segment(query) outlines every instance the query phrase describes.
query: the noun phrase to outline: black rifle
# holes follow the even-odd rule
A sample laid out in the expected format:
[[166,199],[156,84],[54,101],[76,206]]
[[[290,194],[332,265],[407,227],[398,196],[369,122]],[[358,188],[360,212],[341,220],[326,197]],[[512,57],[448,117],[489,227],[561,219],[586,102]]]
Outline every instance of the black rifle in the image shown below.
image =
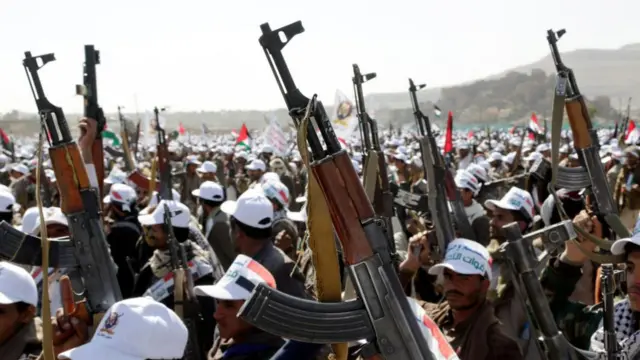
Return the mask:
[[409,92],[415,118],[420,137],[420,144],[424,171],[427,179],[429,207],[432,221],[435,227],[439,245],[433,253],[435,257],[442,258],[448,244],[456,238],[453,226],[454,222],[450,217],[449,203],[454,214],[455,226],[463,238],[475,240],[475,235],[469,221],[460,198],[460,194],[455,184],[452,171],[448,167],[436,143],[429,118],[421,112],[417,97],[417,91],[425,87],[425,84],[415,85],[412,79],[409,79]]
[[[116,275],[116,267],[110,255],[103,228],[96,189],[92,188],[78,147],[71,135],[63,110],[50,102],[45,94],[37,71],[55,58],[54,54],[47,54],[33,57],[30,52],[25,52],[23,63],[39,113],[42,126],[49,135],[49,152],[60,190],[61,209],[68,219],[70,233],[75,256],[86,292],[85,296],[91,312],[96,315],[106,312],[108,308],[122,298]],[[63,259],[56,259],[52,264],[61,263]]]
[[603,319],[604,343],[604,347],[606,354],[608,360],[615,360],[620,358],[621,352],[621,347],[616,338],[614,315],[615,311],[614,294],[617,288],[616,283],[616,276],[621,276],[621,271],[615,272],[613,264],[602,264],[601,267],[601,279],[600,277],[604,312]]
[[[199,360],[201,359],[197,325],[200,315],[199,306],[193,288],[193,280],[186,254],[186,250],[183,244],[179,244],[175,236],[171,219],[172,213],[166,202],[164,204],[164,226],[167,237],[167,242],[170,252],[170,258],[174,281],[174,311],[183,321],[188,330],[189,336],[187,346],[185,350],[184,360]],[[168,198],[163,200],[170,201]]]
[[102,133],[106,124],[106,119],[98,101],[97,80],[96,65],[100,65],[100,52],[95,49],[93,45],[84,45],[85,60],[83,66],[83,85],[76,85],[76,94],[84,97],[84,116],[96,120],[97,124],[96,138],[94,141],[92,149],[92,158],[98,180],[98,190],[101,200],[102,198],[104,175],[104,154],[102,137]]
[[131,152],[129,141],[129,134],[128,130],[127,121],[125,117],[122,112],[122,106],[117,107],[119,121],[121,130],[120,132],[122,140],[123,157],[125,164],[125,170],[128,172],[135,170],[135,164]]
[[[322,103],[317,100],[315,95],[310,99],[304,96],[296,86],[281,51],[291,38],[304,31],[301,21],[297,22],[272,31],[268,23],[261,25],[262,34],[260,41],[294,122],[302,129],[308,129],[307,136],[313,162],[310,168],[322,188],[339,239],[341,243],[350,278],[356,289],[357,300],[339,303],[319,303],[290,296],[262,284],[257,286],[240,310],[238,315],[251,324],[272,334],[299,341],[317,343],[343,343],[367,338],[368,344],[364,347],[371,353],[378,353],[386,360],[428,360],[434,358],[421,331],[397,276],[382,225],[378,220],[347,154],[338,141]],[[319,129],[326,148],[322,146],[313,122]]]
[[557,325],[542,286],[537,276],[536,271],[540,263],[540,258],[536,257],[532,245],[533,239],[542,238],[546,253],[556,252],[567,241],[577,237],[571,219],[562,222],[523,236],[518,223],[514,222],[503,227],[507,242],[503,246],[501,250],[505,252],[513,275],[513,283],[520,293],[520,283],[522,287],[521,297],[528,299],[531,310],[527,315],[533,317],[532,324],[537,324],[537,330],[540,334],[540,340],[546,351],[540,355],[546,355],[548,360],[563,360],[585,358],[589,359],[593,358],[594,354],[574,348],[561,333]]
[[171,165],[169,159],[169,154],[165,131],[160,125],[159,114],[160,112],[165,110],[164,108],[160,109],[156,107],[154,109],[154,113],[156,125],[157,143],[158,170],[160,182],[160,186],[159,195],[161,199],[169,200],[173,200],[172,191],[172,176]]
[[[363,139],[363,143],[366,153],[366,158],[365,165],[369,165],[369,161],[377,161],[377,169],[375,181],[375,191],[373,195],[373,206],[376,214],[384,223],[390,252],[392,255],[396,253],[395,241],[393,236],[392,219],[394,215],[393,206],[393,195],[390,189],[385,157],[380,145],[377,123],[366,111],[365,100],[363,93],[362,84],[376,77],[376,73],[362,74],[357,64],[353,64],[353,82],[356,107]],[[367,179],[365,182],[372,179]]]

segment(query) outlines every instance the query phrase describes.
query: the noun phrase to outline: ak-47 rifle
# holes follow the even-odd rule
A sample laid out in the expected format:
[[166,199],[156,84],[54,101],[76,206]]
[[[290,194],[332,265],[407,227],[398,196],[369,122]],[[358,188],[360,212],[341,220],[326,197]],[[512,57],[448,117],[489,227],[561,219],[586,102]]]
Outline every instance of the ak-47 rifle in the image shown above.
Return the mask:
[[[366,111],[365,101],[363,93],[362,84],[376,77],[376,73],[362,74],[357,64],[353,64],[353,71],[354,75],[352,79],[354,90],[356,108],[363,137],[363,144],[366,152],[365,163],[365,169],[369,169],[371,162],[375,162],[377,169],[376,173],[368,174],[365,170],[365,190],[368,190],[370,181],[374,187],[373,194],[367,193],[367,195],[372,202],[376,215],[381,219],[384,224],[390,253],[395,255],[396,249],[393,235],[392,218],[394,216],[393,205],[393,195],[390,190],[386,161],[380,145],[377,123]],[[367,178],[372,175],[376,177],[373,179]]]
[[543,256],[536,257],[531,244],[535,238],[542,238],[546,253],[554,253],[566,242],[577,237],[571,219],[561,222],[523,236],[520,230],[520,225],[514,222],[503,227],[506,241],[500,250],[506,254],[505,258],[509,260],[509,267],[513,273],[513,284],[521,299],[528,299],[531,310],[524,313],[533,318],[529,323],[538,325],[535,331],[539,333],[539,339],[545,349],[540,349],[540,355],[549,360],[571,360],[580,358],[593,359],[593,354],[573,347],[562,334],[558,328],[544,291],[536,273]]
[[508,173],[510,177],[514,175],[521,163],[522,157],[522,151],[524,144],[524,139],[527,132],[527,129],[523,129],[523,131],[520,138],[520,142],[513,161],[509,169]]
[[134,163],[129,145],[129,139],[127,126],[127,122],[122,112],[123,107],[119,106],[117,107],[118,113],[118,117],[120,125],[120,132],[122,140],[122,145],[124,156],[123,156],[125,164],[125,171],[130,172],[135,170],[135,163]]
[[[304,31],[302,23],[298,21],[273,31],[267,23],[261,25],[262,34],[260,41],[291,115],[301,132],[305,131],[313,162],[309,167],[323,190],[335,230],[342,245],[345,262],[351,279],[356,288],[357,300],[339,303],[319,303],[290,296],[268,287],[258,285],[240,310],[238,315],[254,326],[282,337],[305,342],[335,344],[367,339],[366,351],[388,360],[426,360],[434,358],[421,331],[397,276],[382,225],[375,215],[374,211],[348,155],[338,141],[322,103],[314,96],[310,99],[304,96],[297,87],[294,81],[281,51],[291,38]],[[326,148],[322,146],[311,117],[319,130]]]
[[165,130],[160,126],[159,113],[165,109],[159,109],[155,106],[154,113],[156,126],[157,144],[157,172],[158,170],[160,180],[158,193],[161,199],[172,199],[172,173],[169,158],[169,153],[166,139]]
[[[444,257],[448,244],[456,238],[456,234],[452,225],[454,224],[461,236],[466,239],[475,240],[475,235],[472,229],[460,198],[460,194],[455,184],[452,171],[448,167],[437,145],[428,116],[424,115],[420,109],[417,97],[417,91],[425,87],[425,84],[415,85],[412,79],[409,79],[409,92],[415,118],[421,138],[419,142],[421,147],[423,165],[427,181],[429,210],[431,214],[431,219],[435,227],[439,245],[432,253],[437,261]],[[449,205],[453,211],[455,222],[451,221]]]
[[[616,234],[621,237],[626,237],[630,235],[628,230],[622,223],[618,215],[618,210],[613,199],[611,189],[606,177],[599,153],[599,141],[596,131],[593,127],[584,99],[579,90],[573,71],[563,63],[557,45],[558,40],[567,32],[563,29],[556,32],[552,30],[547,30],[547,38],[557,73],[556,99],[554,99],[554,113],[557,113],[555,107],[561,106],[563,102],[569,121],[573,136],[573,144],[578,154],[582,167],[586,169],[591,183],[590,189],[592,202],[592,211],[609,226],[605,231],[609,238],[614,238]],[[554,122],[560,122],[551,125],[558,131],[562,124],[562,117],[555,116]],[[586,236],[591,235],[576,227],[579,233]],[[557,150],[554,150],[553,159],[557,159]],[[554,169],[558,163],[553,163]]]
[[[93,119],[97,121],[97,127],[96,138],[93,143],[92,154],[93,164],[95,168],[98,181],[98,194],[102,200],[104,188],[104,154],[102,137],[102,133],[106,124],[106,120],[102,109],[99,105],[98,98],[96,65],[100,65],[100,52],[94,48],[94,45],[85,45],[84,49],[85,55],[85,61],[83,67],[83,85],[76,85],[76,94],[84,97],[84,117]],[[99,205],[102,206],[102,201]]]
[[[49,133],[49,152],[58,183],[61,202],[60,207],[68,219],[72,241],[52,246],[50,267],[78,267],[85,289],[85,296],[90,311],[94,316],[94,321],[99,320],[107,309],[122,298],[116,275],[116,267],[111,257],[102,227],[98,197],[98,192],[91,186],[86,168],[78,147],[71,135],[63,110],[50,102],[45,95],[39,76],[38,70],[56,58],[53,53],[33,57],[30,52],[25,52],[23,64],[28,77],[44,130]],[[68,258],[70,245],[73,249],[74,260]],[[4,234],[11,236],[16,232]]]
[[614,315],[615,311],[614,294],[617,289],[617,285],[616,277],[620,277],[622,271],[616,271],[613,264],[601,264],[601,275],[600,279],[601,283],[602,296],[604,312],[603,319],[604,343],[604,348],[607,360],[615,360],[621,358],[621,347],[616,338],[615,324]]
[[183,321],[188,330],[189,336],[188,341],[183,360],[201,360],[201,351],[198,340],[197,323],[197,318],[200,314],[195,293],[194,292],[193,277],[188,262],[185,249],[184,244],[179,244],[175,236],[171,219],[172,212],[166,201],[174,201],[170,198],[165,198],[163,203],[164,209],[164,226],[167,237],[167,244],[170,251],[170,258],[174,282],[174,311]]

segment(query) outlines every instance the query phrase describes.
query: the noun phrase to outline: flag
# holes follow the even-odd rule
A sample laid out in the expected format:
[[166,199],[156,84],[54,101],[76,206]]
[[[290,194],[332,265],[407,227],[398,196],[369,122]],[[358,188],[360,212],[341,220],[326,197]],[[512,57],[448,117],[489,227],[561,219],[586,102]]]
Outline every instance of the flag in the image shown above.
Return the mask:
[[184,135],[185,133],[186,132],[184,127],[182,123],[180,121],[178,128],[178,132],[180,135]]
[[250,138],[248,130],[245,124],[243,123],[237,138],[236,141],[236,146],[240,146],[244,148],[245,150],[250,151],[251,149],[250,142]]
[[470,141],[474,139],[475,135],[473,130],[469,130],[467,137],[467,140]]
[[209,130],[203,122],[201,125],[202,134],[204,135],[208,135],[209,131]]
[[262,137],[263,137],[265,143],[271,146],[274,150],[274,154],[278,156],[285,156],[288,150],[287,140],[285,131],[275,117],[276,116],[269,116],[264,118],[268,123],[267,127],[263,133]]
[[529,129],[534,135],[537,134],[542,134],[544,133],[542,127],[540,126],[536,115],[535,112],[532,112],[531,117],[529,123]]
[[625,135],[625,143],[628,144],[633,144],[637,143],[640,138],[640,129],[637,128],[634,121],[633,120],[629,120],[627,131]]
[[436,117],[440,118],[442,114],[442,112],[440,108],[436,105],[434,105],[434,113]]
[[114,146],[120,146],[121,142],[119,138],[116,133],[110,130],[105,130],[101,132],[103,139],[106,139],[111,140],[111,145]]
[[453,115],[451,111],[449,111],[448,114],[447,126],[446,128],[445,139],[444,150],[445,154],[448,153],[452,152],[453,148],[452,132],[453,122]]
[[344,93],[339,90],[336,90],[335,99],[335,106],[334,113],[331,119],[331,122],[336,136],[341,143],[346,147],[346,140],[350,138],[355,130],[358,126],[358,118],[355,112],[355,106]]
[[2,146],[8,150],[11,145],[12,147],[12,143],[9,137],[6,133],[1,127],[0,129],[0,135],[2,143]]

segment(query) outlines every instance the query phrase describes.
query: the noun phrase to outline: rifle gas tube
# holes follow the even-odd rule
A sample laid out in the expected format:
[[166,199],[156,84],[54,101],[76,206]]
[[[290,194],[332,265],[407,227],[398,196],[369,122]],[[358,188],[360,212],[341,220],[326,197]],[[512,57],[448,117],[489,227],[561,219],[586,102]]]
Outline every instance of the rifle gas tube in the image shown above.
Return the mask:
[[33,57],[30,52],[25,52],[23,63],[36,102],[42,125],[49,135],[49,152],[58,183],[61,201],[61,209],[67,217],[73,246],[86,292],[85,296],[92,313],[97,314],[103,313],[116,302],[122,299],[116,275],[116,267],[110,255],[104,234],[100,216],[100,207],[96,190],[91,187],[86,169],[78,147],[72,137],[62,109],[52,104],[46,97],[37,71],[48,63],[55,60],[54,53]]
[[[434,359],[395,272],[382,225],[378,220],[346,152],[341,148],[324,108],[315,95],[309,100],[297,89],[281,51],[292,37],[304,31],[300,21],[272,31],[268,24],[261,25],[262,34],[260,41],[292,117],[299,126],[308,126],[307,138],[313,160],[311,168],[323,191],[339,239],[342,245],[345,261],[358,296],[358,300],[342,303],[317,303],[291,297],[259,285],[240,311],[239,316],[255,326],[277,335],[304,342],[337,343],[367,339],[367,349],[375,351],[388,360],[415,360]],[[319,129],[326,148],[322,147],[313,125],[312,117]],[[343,319],[345,315],[350,319],[359,321],[345,326]],[[300,326],[294,322],[303,318],[309,320]],[[284,322],[278,319],[290,319],[294,324]]]

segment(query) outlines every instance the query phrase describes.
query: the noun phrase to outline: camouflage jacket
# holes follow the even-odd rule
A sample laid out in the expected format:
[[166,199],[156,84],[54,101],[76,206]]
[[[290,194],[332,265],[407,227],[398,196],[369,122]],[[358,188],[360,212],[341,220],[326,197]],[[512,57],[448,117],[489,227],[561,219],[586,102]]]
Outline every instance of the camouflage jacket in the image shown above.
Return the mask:
[[581,267],[575,266],[562,262],[553,257],[541,275],[541,282],[549,297],[549,304],[555,320],[559,328],[570,343],[579,348],[585,350],[589,349],[591,337],[598,328],[603,316],[603,309],[602,304],[598,304],[590,306],[577,302],[570,301],[569,298],[573,292],[577,283],[581,276]]

